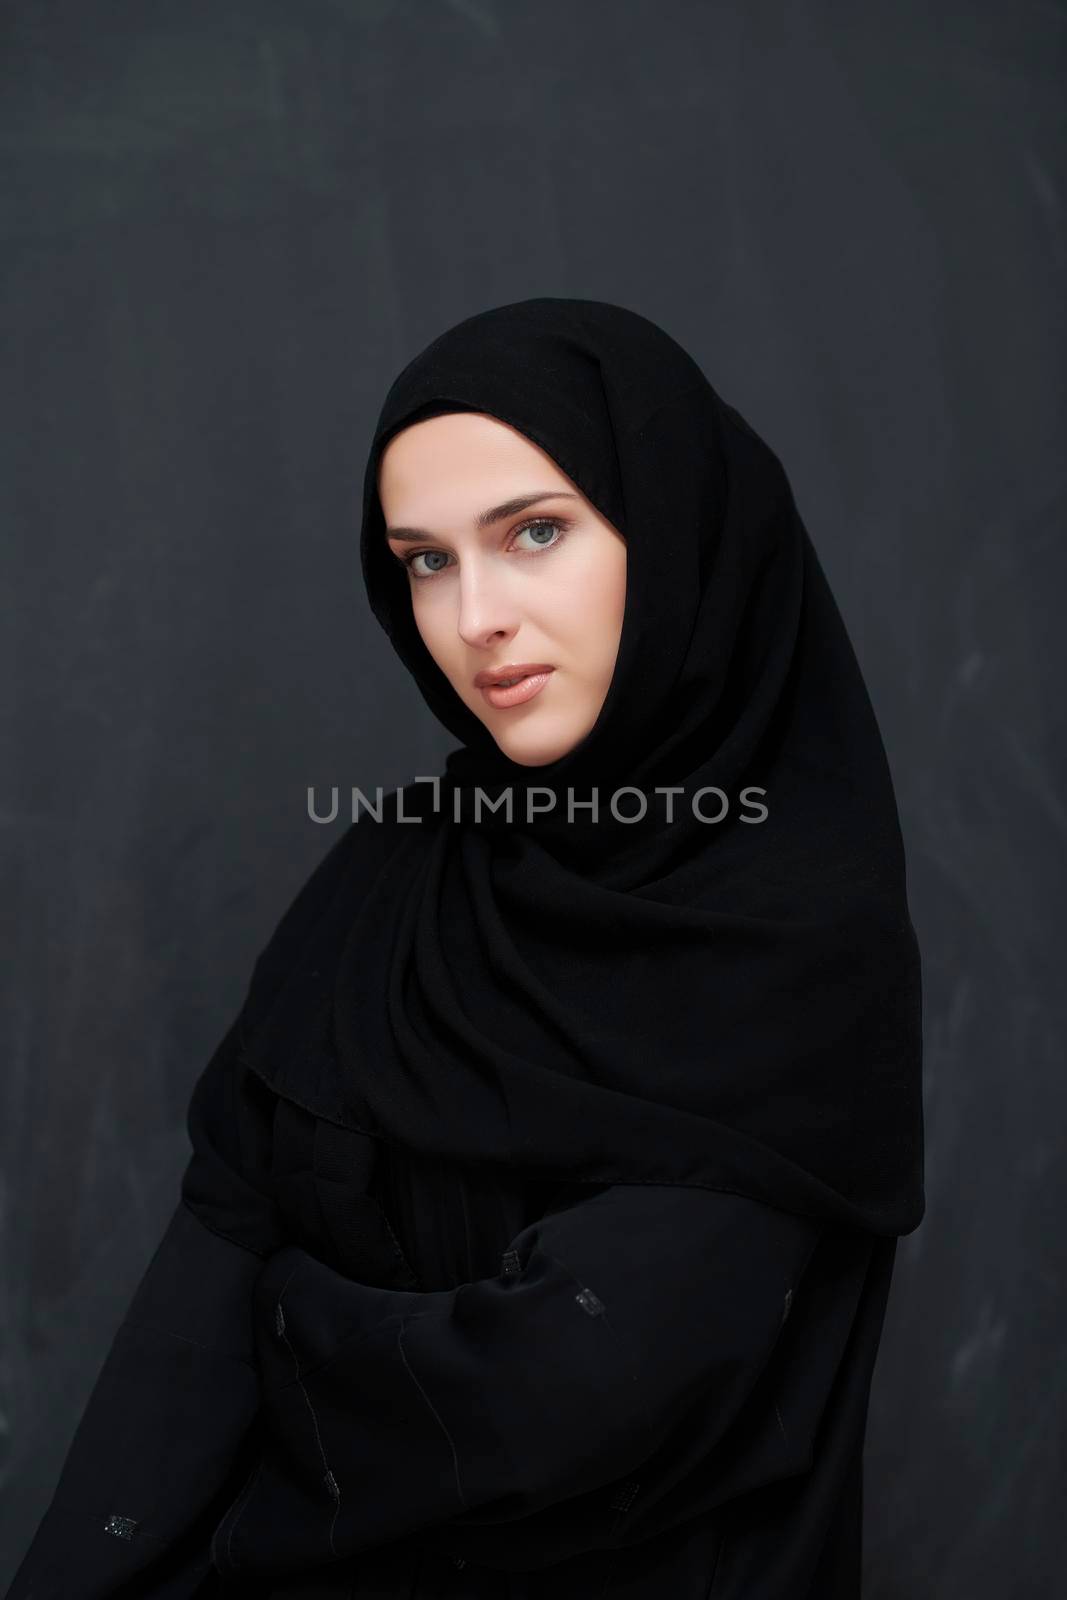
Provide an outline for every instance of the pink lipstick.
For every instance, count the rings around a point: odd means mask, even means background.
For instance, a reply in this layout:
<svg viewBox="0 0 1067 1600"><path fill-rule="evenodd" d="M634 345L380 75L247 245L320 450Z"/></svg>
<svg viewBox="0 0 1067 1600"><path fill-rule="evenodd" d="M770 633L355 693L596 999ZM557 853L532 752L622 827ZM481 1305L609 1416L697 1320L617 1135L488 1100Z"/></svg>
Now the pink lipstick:
<svg viewBox="0 0 1067 1600"><path fill-rule="evenodd" d="M524 703L534 697L544 686L553 670L550 666L518 664L477 674L475 682L489 703L496 708L506 708Z"/></svg>

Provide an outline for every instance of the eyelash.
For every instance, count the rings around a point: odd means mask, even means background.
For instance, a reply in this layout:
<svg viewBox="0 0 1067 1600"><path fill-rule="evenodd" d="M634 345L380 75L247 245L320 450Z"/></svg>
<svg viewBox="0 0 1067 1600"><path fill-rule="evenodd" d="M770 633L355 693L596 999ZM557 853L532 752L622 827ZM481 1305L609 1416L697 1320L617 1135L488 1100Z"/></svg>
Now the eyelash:
<svg viewBox="0 0 1067 1600"><path fill-rule="evenodd" d="M521 524L512 531L512 537L516 537L531 528L545 526L554 528L560 536L550 543L534 550L519 552L528 555L537 555L559 547L568 531L570 524L561 519L546 517L539 517ZM394 558L407 569L413 581L420 582L439 576L450 569L447 565L434 572L420 573L414 571L412 564L421 555L437 552L430 550L414 551L408 556Z"/></svg>

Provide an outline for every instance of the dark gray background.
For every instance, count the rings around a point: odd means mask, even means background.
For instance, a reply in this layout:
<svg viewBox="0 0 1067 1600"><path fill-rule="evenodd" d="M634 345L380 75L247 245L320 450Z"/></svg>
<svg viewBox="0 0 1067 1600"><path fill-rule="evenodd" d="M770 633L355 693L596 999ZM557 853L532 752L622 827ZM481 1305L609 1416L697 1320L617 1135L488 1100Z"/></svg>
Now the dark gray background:
<svg viewBox="0 0 1067 1600"><path fill-rule="evenodd" d="M2 1101L0 1582L6 1582L44 1508L93 1379L177 1195L188 1090L241 998L253 956L336 831L307 820L306 786L395 784L436 769L452 741L433 721L366 608L358 575L356 509L369 430L391 377L431 338L465 314L533 294L616 300L661 322L781 454L864 665L896 779L926 976L928 1219L902 1246L871 1406L866 1473L867 1600L1028 1600L1063 1592L1065 1399L1063 994L1064 738L1055 598L1063 599L1064 8L1040 3L815 3L547 0L192 0L8 4L0 12L0 228L3 234L0 507L5 559L6 949Z"/></svg>

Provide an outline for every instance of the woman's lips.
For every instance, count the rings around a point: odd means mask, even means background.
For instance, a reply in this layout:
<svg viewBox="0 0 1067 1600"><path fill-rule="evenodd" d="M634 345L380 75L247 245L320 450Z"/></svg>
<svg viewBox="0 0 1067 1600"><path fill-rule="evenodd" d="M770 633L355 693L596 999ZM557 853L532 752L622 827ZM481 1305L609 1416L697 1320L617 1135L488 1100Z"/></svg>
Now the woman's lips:
<svg viewBox="0 0 1067 1600"><path fill-rule="evenodd" d="M554 669L549 668L524 677L509 687L494 685L485 686L481 690L483 695L491 705L497 708L506 708L526 702L540 692Z"/></svg>

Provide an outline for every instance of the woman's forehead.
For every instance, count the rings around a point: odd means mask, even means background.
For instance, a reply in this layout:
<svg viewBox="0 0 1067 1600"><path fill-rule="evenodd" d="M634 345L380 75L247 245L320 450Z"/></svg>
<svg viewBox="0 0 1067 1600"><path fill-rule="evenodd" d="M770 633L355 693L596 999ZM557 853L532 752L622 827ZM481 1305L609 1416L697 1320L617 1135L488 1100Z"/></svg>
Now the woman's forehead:
<svg viewBox="0 0 1067 1600"><path fill-rule="evenodd" d="M514 427L481 413L451 413L417 422L395 434L384 447L377 464L377 485L380 497L399 498L412 507L422 505L437 512L451 500L464 505L472 495L481 503L554 491L581 493L551 454Z"/></svg>

